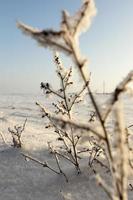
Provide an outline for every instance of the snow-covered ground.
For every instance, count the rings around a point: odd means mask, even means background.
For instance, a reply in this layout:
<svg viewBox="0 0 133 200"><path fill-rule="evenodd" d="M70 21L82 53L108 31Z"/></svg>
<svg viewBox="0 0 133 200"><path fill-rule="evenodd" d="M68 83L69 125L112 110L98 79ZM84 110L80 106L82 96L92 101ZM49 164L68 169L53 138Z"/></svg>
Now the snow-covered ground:
<svg viewBox="0 0 133 200"><path fill-rule="evenodd" d="M61 167L69 179L68 184L62 175L55 174L48 169L41 166L31 161L27 162L25 160L21 153L22 152L29 154L43 161L47 161L52 167L57 168L56 163L52 156L47 149L47 142L54 140L57 144L56 135L52 131L45 129L46 122L41 117L40 110L35 104L36 100L42 103L51 110L51 103L52 99L47 99L43 96L27 94L11 94L9 95L0 95L0 131L2 131L7 143L7 146L0 137L0 199L3 200L64 200L62 199L71 200L96 200L109 200L106 194L98 185L95 180L94 172L87 166L88 158L86 157L82 163L81 161L81 167L82 173L78 175L77 174L73 166L64 160L61 161ZM17 124L22 124L26 118L28 119L25 131L22 136L23 145L22 149L15 149L11 147L12 139L10 133L8 133L8 127L12 127ZM133 124L133 97L124 97L125 107L126 126ZM91 105L87 106L87 101L81 105L81 108L75 108L74 114L78 116L79 111L82 119L87 117L87 112L91 109ZM95 167L108 184L111 182L110 175L106 170L97 164ZM109 97L102 95L97 97L98 101L104 106L104 101ZM129 200L133 200L133 191L129 189ZM130 182L133 183L133 177L130 177Z"/></svg>

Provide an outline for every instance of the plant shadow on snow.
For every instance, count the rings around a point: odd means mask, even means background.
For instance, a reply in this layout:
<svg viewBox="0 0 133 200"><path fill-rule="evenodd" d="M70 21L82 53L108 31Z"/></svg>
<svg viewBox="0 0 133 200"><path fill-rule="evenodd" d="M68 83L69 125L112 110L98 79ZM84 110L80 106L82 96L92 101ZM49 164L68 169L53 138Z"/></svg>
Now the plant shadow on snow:
<svg viewBox="0 0 133 200"><path fill-rule="evenodd" d="M23 150L18 149L10 148L0 153L0 170L1 186L0 193L2 200L7 199L13 200L15 195L19 199L48 199L62 199L62 195L68 195L68 197L70 192L74 200L75 199L81 199L79 198L87 199L85 198L94 199L96 196L98 199L98 193L100 196L107 197L98 186L95 181L94 176L94 172L90 169L83 167L83 173L77 175L76 170L67 163L62 160L62 164L69 180L67 184L62 175L58 175L46 169L31 161L26 161L20 154ZM49 154L46 149L42 149L42 151L37 151L30 152L34 157L38 158L43 161L44 157L45 157L51 166L56 168L56 164L53 159ZM94 188L97 188L97 195L94 191Z"/></svg>
<svg viewBox="0 0 133 200"><path fill-rule="evenodd" d="M82 168L82 174L77 174L75 169L69 164L63 160L61 161L63 169L67 175L68 179L69 179L68 184L62 175L58 175L52 172L48 169L41 166L31 161L27 161L21 156L21 152L25 152L25 149L8 148L4 150L4 151L0 153L0 179L2 180L0 184L1 187L0 192L1 198L4 200L9 200L7 199L13 200L16 195L18 200L27 199L31 200L38 199L42 200L43 199L55 199L62 200L64 196L77 200L89 198L91 200L96 199L100 200L101 198L108 199L108 196L104 193L96 182L94 176L95 176L94 171L90 167L86 167L86 163L82 163L81 170ZM30 154L42 161L46 159L52 167L56 168L57 167L52 155L50 155L47 149L38 150L32 151L31 150ZM93 166L95 170L99 171L99 172L104 178L108 184L111 184L111 177L109 172L108 174L104 168L96 164ZM129 190L129 195L132 195L132 191Z"/></svg>

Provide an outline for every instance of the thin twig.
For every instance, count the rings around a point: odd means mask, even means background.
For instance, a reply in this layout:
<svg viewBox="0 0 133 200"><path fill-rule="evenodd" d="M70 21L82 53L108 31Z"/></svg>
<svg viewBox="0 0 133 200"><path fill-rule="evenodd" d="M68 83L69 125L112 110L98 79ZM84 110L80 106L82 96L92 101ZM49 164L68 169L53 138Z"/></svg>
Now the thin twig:
<svg viewBox="0 0 133 200"><path fill-rule="evenodd" d="M60 153L56 151L56 154L62 157L70 162L74 165L75 165L75 162L63 154Z"/></svg>
<svg viewBox="0 0 133 200"><path fill-rule="evenodd" d="M29 159L41 165L42 166L47 168L54 172L54 173L59 174L61 173L57 171L50 166L49 166L47 162L43 162L35 158L23 153L21 153L22 157L23 155L24 157Z"/></svg>
<svg viewBox="0 0 133 200"><path fill-rule="evenodd" d="M67 183L68 181L68 179L66 175L62 170L60 166L58 157L56 152L53 152L54 155L56 160L57 165L61 174L65 177L66 181Z"/></svg>

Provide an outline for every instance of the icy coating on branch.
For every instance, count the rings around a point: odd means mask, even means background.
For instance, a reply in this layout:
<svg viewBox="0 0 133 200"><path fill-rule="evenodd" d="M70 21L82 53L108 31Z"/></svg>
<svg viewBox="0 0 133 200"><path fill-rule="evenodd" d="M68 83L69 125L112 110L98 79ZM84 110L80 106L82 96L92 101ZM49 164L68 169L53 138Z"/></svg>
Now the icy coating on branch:
<svg viewBox="0 0 133 200"><path fill-rule="evenodd" d="M41 30L35 29L20 22L17 23L17 27L21 29L23 33L30 36L36 40L40 45L47 48L48 47L53 50L59 51L63 52L72 56L73 60L80 70L82 69L82 74L83 72L84 76L89 78L88 73L87 75L86 70L83 70L83 66L84 68L87 60L87 59L83 58L81 55L79 48L79 35L90 27L92 20L92 19L96 14L96 9L95 5L94 0L87 0L83 1L83 4L79 10L72 16L70 16L68 12L64 11L62 11L62 18L60 28L60 30L58 31L50 29Z"/></svg>

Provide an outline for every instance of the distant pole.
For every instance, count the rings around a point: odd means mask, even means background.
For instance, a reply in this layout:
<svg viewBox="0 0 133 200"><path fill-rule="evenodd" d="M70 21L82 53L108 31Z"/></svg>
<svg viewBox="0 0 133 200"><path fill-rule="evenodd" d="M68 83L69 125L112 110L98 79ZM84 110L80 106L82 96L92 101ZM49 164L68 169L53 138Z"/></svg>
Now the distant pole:
<svg viewBox="0 0 133 200"><path fill-rule="evenodd" d="M105 94L105 81L103 81L103 94Z"/></svg>

